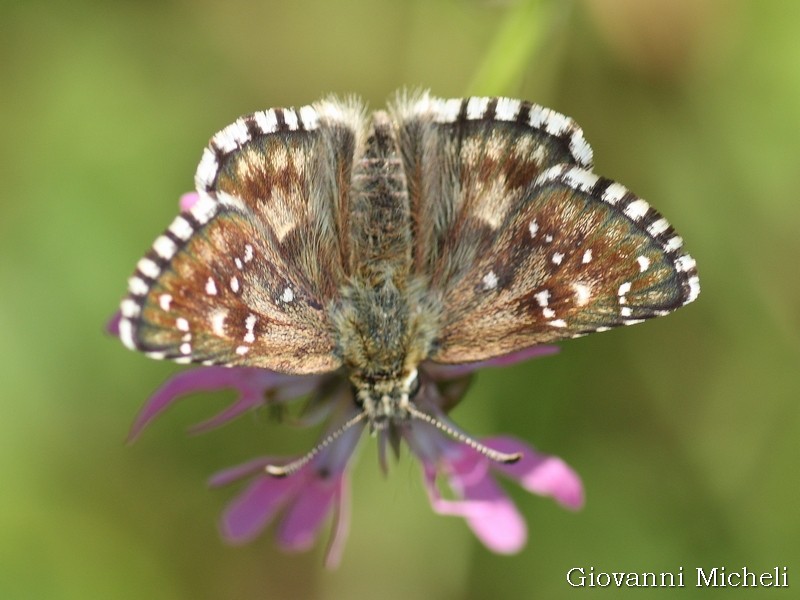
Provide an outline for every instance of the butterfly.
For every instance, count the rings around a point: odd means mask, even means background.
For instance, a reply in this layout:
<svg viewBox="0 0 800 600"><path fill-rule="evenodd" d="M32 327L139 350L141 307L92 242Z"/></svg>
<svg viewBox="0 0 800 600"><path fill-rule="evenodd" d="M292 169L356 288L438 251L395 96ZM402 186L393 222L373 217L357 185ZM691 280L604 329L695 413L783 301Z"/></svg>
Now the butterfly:
<svg viewBox="0 0 800 600"><path fill-rule="evenodd" d="M450 364L476 362L534 346L659 317L695 300L700 290L695 261L683 249L683 240L657 211L622 185L592 172L592 150L574 120L542 106L511 98L442 99L421 93L399 94L386 110L369 114L358 100L325 99L301 108L270 109L244 116L215 134L202 155L195 179L199 199L191 209L177 216L138 263L121 306L120 337L124 344L153 358L213 365L258 367L291 374L324 373L342 369L351 382L361 418L377 431L415 417L432 420L414 404L422 361Z"/></svg>

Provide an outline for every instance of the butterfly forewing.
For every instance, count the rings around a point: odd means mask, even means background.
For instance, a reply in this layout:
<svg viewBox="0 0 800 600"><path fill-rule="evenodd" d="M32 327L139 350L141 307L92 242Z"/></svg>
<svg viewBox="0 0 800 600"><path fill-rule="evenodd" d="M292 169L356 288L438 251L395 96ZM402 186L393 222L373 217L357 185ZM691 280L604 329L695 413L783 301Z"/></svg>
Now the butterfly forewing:
<svg viewBox="0 0 800 600"><path fill-rule="evenodd" d="M361 118L357 108L323 102L299 109L274 109L243 117L214 136L203 155L195 178L201 198L189 213L179 216L139 264L129 284L129 296L122 302L121 338L128 346L148 353L151 357L212 364L259 366L286 372L303 373L328 371L339 367L334 336L327 315L327 304L336 297L343 274L343 230L347 220L340 215L349 194L348 180Z"/></svg>
<svg viewBox="0 0 800 600"><path fill-rule="evenodd" d="M664 314L694 300L700 291L693 259L682 251L682 241L656 210L621 186L581 168L564 165L551 168L530 184L518 210L506 216L493 247L444 292L446 322L442 325L439 346L433 360L450 363L480 360L530 346L633 323Z"/></svg>

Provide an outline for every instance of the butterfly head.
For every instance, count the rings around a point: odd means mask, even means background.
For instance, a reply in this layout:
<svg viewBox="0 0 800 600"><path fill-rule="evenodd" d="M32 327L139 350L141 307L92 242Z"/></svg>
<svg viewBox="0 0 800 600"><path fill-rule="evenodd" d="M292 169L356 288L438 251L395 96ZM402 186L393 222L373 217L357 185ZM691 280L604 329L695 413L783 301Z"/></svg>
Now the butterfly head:
<svg viewBox="0 0 800 600"><path fill-rule="evenodd" d="M382 431L392 424L397 424L408 420L411 415L412 400L420 388L418 371L414 369L409 372L397 377L364 378L357 376L351 376L355 389L355 399L357 404L363 411L373 432Z"/></svg>

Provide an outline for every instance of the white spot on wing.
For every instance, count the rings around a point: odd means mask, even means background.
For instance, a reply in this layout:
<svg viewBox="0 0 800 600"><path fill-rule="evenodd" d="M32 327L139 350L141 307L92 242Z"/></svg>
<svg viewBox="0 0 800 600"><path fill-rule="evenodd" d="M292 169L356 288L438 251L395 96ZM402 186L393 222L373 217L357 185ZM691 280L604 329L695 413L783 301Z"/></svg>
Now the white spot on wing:
<svg viewBox="0 0 800 600"><path fill-rule="evenodd" d="M169 227L169 231L178 238L184 241L188 240L191 236L193 232L193 229L190 223L182 216L178 216L173 221Z"/></svg>
<svg viewBox="0 0 800 600"><path fill-rule="evenodd" d="M564 253L556 252L555 252L552 257L552 262L557 265L560 265L562 262L564 257Z"/></svg>
<svg viewBox="0 0 800 600"><path fill-rule="evenodd" d="M136 346L133 339L133 327L131 322L128 319L124 318L119 321L119 335L121 340L126 347L130 349L135 350Z"/></svg>
<svg viewBox="0 0 800 600"><path fill-rule="evenodd" d="M462 100L460 99L448 99L439 108L439 118L440 122L454 122L457 118L460 112Z"/></svg>
<svg viewBox="0 0 800 600"><path fill-rule="evenodd" d="M224 152L228 153L233 151L250 140L249 132L243 119L236 119L238 120L229 125L215 135L212 142Z"/></svg>
<svg viewBox="0 0 800 600"><path fill-rule="evenodd" d="M648 228L648 232L653 236L657 236L663 232L668 229L669 225L665 219L661 218L652 223Z"/></svg>
<svg viewBox="0 0 800 600"><path fill-rule="evenodd" d="M602 200L609 204L614 205L627 193L627 189L621 184L614 182L609 185L603 193Z"/></svg>
<svg viewBox="0 0 800 600"><path fill-rule="evenodd" d="M548 133L557 136L561 135L571 127L571 119L559 113L546 108L546 117L545 126Z"/></svg>
<svg viewBox="0 0 800 600"><path fill-rule="evenodd" d="M160 269L156 263L151 260L147 258L143 258L138 261L137 266L138 270L144 275L149 278L154 279L160 274Z"/></svg>
<svg viewBox="0 0 800 600"><path fill-rule="evenodd" d="M246 355L250 348L251 347L242 345L243 346L238 346L235 351L236 353L237 354L241 356Z"/></svg>
<svg viewBox="0 0 800 600"><path fill-rule="evenodd" d="M598 176L590 171L578 168L574 168L569 170L565 177L566 180L575 188L585 192L590 190L595 185L599 178Z"/></svg>
<svg viewBox="0 0 800 600"><path fill-rule="evenodd" d="M583 306L587 304L591 296L592 291L590 286L586 284L578 282L573 284L573 289L575 293L576 299L576 304L579 306Z"/></svg>
<svg viewBox="0 0 800 600"><path fill-rule="evenodd" d="M298 111L303 122L304 126L306 130L313 130L317 128L319 123L318 116L315 110L310 106L302 106Z"/></svg>
<svg viewBox="0 0 800 600"><path fill-rule="evenodd" d="M176 319L176 326L179 330L184 331L184 332L189 331L189 325L188 321L184 318L180 317Z"/></svg>
<svg viewBox="0 0 800 600"><path fill-rule="evenodd" d="M225 335L225 322L227 315L227 311L223 310L218 310L211 314L211 324L212 330L217 336L224 337Z"/></svg>
<svg viewBox="0 0 800 600"><path fill-rule="evenodd" d="M636 258L636 260L640 268L640 272L646 271L649 267L651 263L649 258L643 255Z"/></svg>
<svg viewBox="0 0 800 600"><path fill-rule="evenodd" d="M133 276L128 281L128 288L130 293L138 296L142 296L146 294L149 290L149 286L139 277Z"/></svg>
<svg viewBox="0 0 800 600"><path fill-rule="evenodd" d="M549 321L548 324L554 327L563 328L567 326L566 322L562 319L556 319L558 320Z"/></svg>
<svg viewBox="0 0 800 600"><path fill-rule="evenodd" d="M624 212L628 217L634 221L639 221L647 212L649 208L649 205L645 200L637 199L629 204L624 210Z"/></svg>
<svg viewBox="0 0 800 600"><path fill-rule="evenodd" d="M518 100L506 98L500 98L497 100L496 113L496 119L504 121L511 121L516 118L520 110L521 102Z"/></svg>
<svg viewBox="0 0 800 600"><path fill-rule="evenodd" d="M253 258L254 254L253 247L251 244L246 244L243 258L245 263L249 263Z"/></svg>
<svg viewBox="0 0 800 600"><path fill-rule="evenodd" d="M483 117L486 111L489 102L489 98L481 97L473 97L468 100L467 107L467 119L478 119Z"/></svg>
<svg viewBox="0 0 800 600"><path fill-rule="evenodd" d="M217 295L218 291L216 284L213 278L209 276L206 282L205 286L205 290L206 294L212 296Z"/></svg>
<svg viewBox="0 0 800 600"><path fill-rule="evenodd" d="M682 247L683 241L680 236L675 236L670 238L664 247L665 251L670 252L674 251Z"/></svg>
<svg viewBox="0 0 800 600"><path fill-rule="evenodd" d="M692 302L699 296L700 290L699 278L697 276L693 276L689 278L688 282L690 289L689 295L685 303L686 304Z"/></svg>
<svg viewBox="0 0 800 600"><path fill-rule="evenodd" d="M257 321L257 317L253 314L249 314L245 321L246 333L243 340L247 343L253 343L255 340L254 331L254 327Z"/></svg>
<svg viewBox="0 0 800 600"><path fill-rule="evenodd" d="M141 311L140 307L138 303L128 298L126 298L121 302L120 309L122 316L130 319L138 317Z"/></svg>
<svg viewBox="0 0 800 600"><path fill-rule="evenodd" d="M163 235L158 237L154 243L153 248L160 257L167 260L173 257L178 248L171 239Z"/></svg>
<svg viewBox="0 0 800 600"><path fill-rule="evenodd" d="M536 293L534 297L539 305L541 307L545 307L548 305L550 294L549 290L543 290L543 291Z"/></svg>
<svg viewBox="0 0 800 600"><path fill-rule="evenodd" d="M587 249L584 253L582 257L582 264L586 264L590 262L592 259L592 251L591 249Z"/></svg>
<svg viewBox="0 0 800 600"><path fill-rule="evenodd" d="M197 202L192 207L190 210L191 215L197 220L200 225L204 225L216 214L217 208L217 203L208 196L201 193Z"/></svg>
<svg viewBox="0 0 800 600"><path fill-rule="evenodd" d="M297 130L298 126L298 121L297 116L294 110L288 109L284 109L283 114L285 123L289 130Z"/></svg>
<svg viewBox="0 0 800 600"><path fill-rule="evenodd" d="M535 237L539 229L537 221L535 219L530 222L529 227L531 238Z"/></svg>
<svg viewBox="0 0 800 600"><path fill-rule="evenodd" d="M677 270L683 272L687 272L692 269L696 268L696 262L691 256L687 255L683 255L676 260L676 266Z"/></svg>
<svg viewBox="0 0 800 600"><path fill-rule="evenodd" d="M195 181L197 189L203 189L209 187L213 184L215 178L218 170L218 164L215 154L207 147L203 153L195 175Z"/></svg>
<svg viewBox="0 0 800 600"><path fill-rule="evenodd" d="M491 271L485 275L482 280L484 290L488 290L495 289L498 283L498 279L496 275L493 271Z"/></svg>
<svg viewBox="0 0 800 600"><path fill-rule="evenodd" d="M238 293L239 289L240 289L240 285L238 277L235 276L231 278L230 283L230 288L234 293Z"/></svg>
<svg viewBox="0 0 800 600"><path fill-rule="evenodd" d="M159 304L162 310L166 311L170 310L171 303L173 298L170 294L163 294L159 296Z"/></svg>
<svg viewBox="0 0 800 600"><path fill-rule="evenodd" d="M277 119L274 110L271 109L266 111L261 111L254 114L254 118L256 123L263 133L267 134L275 132L277 128Z"/></svg>
<svg viewBox="0 0 800 600"><path fill-rule="evenodd" d="M291 303L294 299L295 296L293 290L287 286L284 290L282 294L280 299L285 303Z"/></svg>
<svg viewBox="0 0 800 600"><path fill-rule="evenodd" d="M570 150L573 156L580 165L587 168L591 166L593 155L592 150L588 143L585 139L581 130L577 129L572 135L570 141Z"/></svg>
<svg viewBox="0 0 800 600"><path fill-rule="evenodd" d="M555 315L555 311L548 307L547 308L543 308L542 313L544 317L548 319L552 319Z"/></svg>

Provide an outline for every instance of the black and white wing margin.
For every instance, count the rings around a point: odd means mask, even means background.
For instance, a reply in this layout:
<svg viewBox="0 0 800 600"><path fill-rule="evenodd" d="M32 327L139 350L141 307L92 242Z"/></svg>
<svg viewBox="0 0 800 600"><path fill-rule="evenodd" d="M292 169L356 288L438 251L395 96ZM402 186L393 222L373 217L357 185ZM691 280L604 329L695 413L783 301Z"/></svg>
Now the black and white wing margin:
<svg viewBox="0 0 800 600"><path fill-rule="evenodd" d="M127 347L145 352L149 357L232 366L256 366L289 373L327 372L341 365L326 307L337 294L342 275L342 249L339 238L342 205L346 204L354 149L363 126L363 110L355 105L325 101L297 109L272 109L242 117L215 135L203 155L195 177L200 200L188 211L178 216L139 262L121 306L120 337Z"/></svg>
<svg viewBox="0 0 800 600"><path fill-rule="evenodd" d="M404 146L413 200L421 211L415 237L418 271L426 276L432 293L440 295L443 317L432 359L447 364L482 360L534 345L582 335L663 315L694 300L700 292L695 261L682 250L683 241L657 211L619 184L591 173L591 151L579 127L568 117L518 100L478 98L443 100L424 97L399 109L400 128L405 131ZM416 155L428 158L414 162Z"/></svg>

